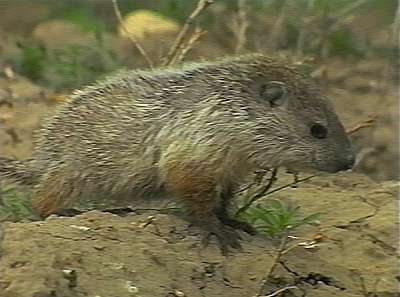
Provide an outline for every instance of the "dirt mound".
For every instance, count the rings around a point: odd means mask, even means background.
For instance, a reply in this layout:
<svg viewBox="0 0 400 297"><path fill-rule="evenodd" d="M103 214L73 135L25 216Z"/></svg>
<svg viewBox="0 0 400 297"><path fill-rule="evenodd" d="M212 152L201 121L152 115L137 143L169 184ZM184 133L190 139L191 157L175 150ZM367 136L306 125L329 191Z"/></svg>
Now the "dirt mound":
<svg viewBox="0 0 400 297"><path fill-rule="evenodd" d="M180 296L254 296L258 293L275 257L279 242L260 235L253 237L244 235L243 250L227 256L222 256L214 241L204 248L201 241L200 230L192 227L184 220L176 216L147 211L140 214L131 213L123 217L108 213L93 211L74 217L51 217L44 221L28 223L5 223L2 227L0 269L0 297L87 296L118 297L131 296L153 297ZM314 240L314 244L293 248L283 256L272 276L264 286L262 293L266 295L286 286L296 286L287 296L373 296L396 296L396 272L396 206L397 184L390 182L377 184L362 176L346 174L335 176L317 178L300 187L281 192L276 197L301 204L305 214L317 211L325 213L320 226L304 227L294 234L304 241Z"/></svg>

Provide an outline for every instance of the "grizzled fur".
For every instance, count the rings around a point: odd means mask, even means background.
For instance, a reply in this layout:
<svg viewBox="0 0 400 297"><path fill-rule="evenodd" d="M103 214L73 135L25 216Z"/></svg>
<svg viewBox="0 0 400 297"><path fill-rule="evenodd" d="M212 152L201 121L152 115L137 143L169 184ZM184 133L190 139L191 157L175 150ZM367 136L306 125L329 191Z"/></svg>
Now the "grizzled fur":
<svg viewBox="0 0 400 297"><path fill-rule="evenodd" d="M127 196L136 197L148 197L165 193L179 198L186 202L195 220L209 219L225 210L226 202L243 179L257 167L270 167L285 166L293 168L310 168L330 172L351 168L354 159L348 139L343 128L331 106L314 83L291 66L264 56L257 54L225 59L218 62L208 62L188 65L178 69L164 69L153 71L127 71L74 93L40 129L37 139L33 159L24 164L14 161L14 172L10 169L11 165L3 158L0 164L0 174L18 179L18 172L25 181L28 170L36 184L34 204L41 213L50 214L67 205L86 192L103 193L111 197ZM270 81L283 86L283 92L275 94L268 91ZM328 133L316 137L310 130L317 124ZM273 100L278 99L282 101L277 105Z"/></svg>

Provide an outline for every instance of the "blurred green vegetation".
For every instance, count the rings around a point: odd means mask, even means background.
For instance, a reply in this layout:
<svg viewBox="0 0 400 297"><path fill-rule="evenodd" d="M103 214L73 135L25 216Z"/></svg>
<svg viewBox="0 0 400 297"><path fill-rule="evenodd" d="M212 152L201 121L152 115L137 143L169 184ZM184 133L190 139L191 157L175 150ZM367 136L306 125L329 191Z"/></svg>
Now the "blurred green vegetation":
<svg viewBox="0 0 400 297"><path fill-rule="evenodd" d="M115 53L105 47L103 41L101 32L94 32L96 39L96 43L92 45L69 44L62 49L49 50L36 42L32 41L19 44L21 51L19 56L11 57L9 60L13 61L16 68L21 74L29 78L35 82L43 84L47 87L59 91L64 90L71 90L78 87L92 82L103 77L111 72L123 67L122 61L117 57Z"/></svg>
<svg viewBox="0 0 400 297"><path fill-rule="evenodd" d="M5 186L0 189L0 222L7 221L16 222L37 220L39 218L30 207L31 203L30 204L31 194L28 189L23 189L19 187L9 186Z"/></svg>
<svg viewBox="0 0 400 297"><path fill-rule="evenodd" d="M283 50L316 57L337 56L355 58L362 58L371 53L382 56L396 56L395 49L370 46L376 37L365 32L360 33L365 25L372 21L375 30L381 28L390 30L390 26L393 22L397 5L397 0L247 0L248 36L246 51L263 50L257 43L262 38L266 39L265 50L273 52ZM50 11L46 19L62 19L77 25L85 32L89 32L96 37L97 43L92 46L73 45L57 51L51 51L34 42L28 37L23 40L20 54L14 56L10 59L20 73L35 81L57 90L70 90L91 82L124 65L124 61L113 51L104 47L102 36L106 33L115 33L118 23L113 11L111 1L81 1L77 0L61 1L40 0L35 3L46 4ZM118 0L123 15L138 9L154 10L182 24L198 2L198 0L164 0L144 1ZM197 21L217 43L218 37L217 32L228 19L237 12L237 0L218 0ZM280 41L267 39L271 30L277 30ZM2 7L12 6L15 1L5 0L1 2ZM226 34L228 39L234 39L234 35L230 36ZM31 2L19 0L18 3ZM233 50L226 49L227 54ZM231 26L225 23L225 28ZM271 41L275 46L270 46Z"/></svg>
<svg viewBox="0 0 400 297"><path fill-rule="evenodd" d="M44 68L44 64L46 56L44 48L39 45L33 42L25 45L19 44L21 48L21 56L16 58L16 65L18 65L20 69L22 74L26 76L35 81L41 79Z"/></svg>
<svg viewBox="0 0 400 297"><path fill-rule="evenodd" d="M93 11L87 8L83 9L75 7L70 7L68 6L63 9L57 12L56 17L66 20L79 25L84 31L91 32L99 32L106 30L107 26L101 19L96 17L93 13Z"/></svg>

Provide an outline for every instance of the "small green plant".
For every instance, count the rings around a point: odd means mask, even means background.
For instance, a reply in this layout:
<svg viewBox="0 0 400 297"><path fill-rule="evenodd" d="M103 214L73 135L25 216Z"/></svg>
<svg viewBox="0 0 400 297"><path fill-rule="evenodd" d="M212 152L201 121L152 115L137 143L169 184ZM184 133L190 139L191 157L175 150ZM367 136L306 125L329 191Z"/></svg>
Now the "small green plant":
<svg viewBox="0 0 400 297"><path fill-rule="evenodd" d="M80 5L75 6L67 3L64 7L57 12L59 15L58 17L64 20L66 20L76 24L80 26L80 28L87 32L95 32L99 30L105 30L106 25L103 21L103 19L95 16L93 9L92 10L89 4L83 3Z"/></svg>
<svg viewBox="0 0 400 297"><path fill-rule="evenodd" d="M122 61L114 51L106 47L103 38L103 34L100 30L93 33L95 37L94 42L89 44L70 44L61 49L47 49L36 42L28 40L19 43L20 53L9 58L16 67L17 71L30 79L36 83L39 83L58 91L63 90L71 90L93 82L121 68L122 68Z"/></svg>
<svg viewBox="0 0 400 297"><path fill-rule="evenodd" d="M25 191L18 189L14 187L9 186L0 188L0 222L6 221L10 221L15 222L35 219L37 217L32 209L31 210L30 201L31 196L29 191Z"/></svg>
<svg viewBox="0 0 400 297"><path fill-rule="evenodd" d="M49 54L45 62L45 70L43 76L43 80L51 87L57 90L62 89L73 89L92 82L113 71L119 68L119 63L116 58L108 51L99 44L93 46L73 45L67 46L63 49L55 51Z"/></svg>
<svg viewBox="0 0 400 297"><path fill-rule="evenodd" d="M297 228L303 225L316 223L320 219L321 213L316 213L302 218L301 212L299 210L301 206L293 206L275 199L272 199L267 201L264 205L257 205L247 210L242 216L245 221L253 225L259 231L273 237L280 237Z"/></svg>
<svg viewBox="0 0 400 297"><path fill-rule="evenodd" d="M36 43L34 42L26 43L28 42L22 43L22 42L18 44L21 49L21 54L19 59L16 59L18 63L17 64L20 69L23 75L25 75L35 81L40 79L43 73L44 65L43 65L46 55L45 50Z"/></svg>

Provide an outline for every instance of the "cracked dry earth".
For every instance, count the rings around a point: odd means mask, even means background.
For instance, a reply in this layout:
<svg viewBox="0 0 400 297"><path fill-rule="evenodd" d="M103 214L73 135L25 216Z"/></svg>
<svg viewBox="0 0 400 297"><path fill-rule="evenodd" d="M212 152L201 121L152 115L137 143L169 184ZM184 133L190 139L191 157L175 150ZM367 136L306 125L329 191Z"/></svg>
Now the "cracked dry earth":
<svg viewBox="0 0 400 297"><path fill-rule="evenodd" d="M184 296L193 297L208 296L235 297L256 296L263 286L262 294L268 295L283 287L293 285L297 287L277 296L329 297L334 296L351 297L366 296L390 297L399 296L397 289L399 278L398 272L397 235L397 182L374 183L367 177L355 173L314 178L298 187L279 192L274 197L301 205L304 215L320 212L324 213L319 226L307 226L296 231L295 235L307 239L320 238L312 248L296 247L283 256L270 279L262 286L262 281L270 269L279 244L261 235L243 240L243 251L222 257L214 241L207 247L202 246L200 237L195 229L189 227L186 221L176 216L150 212L139 214L131 213L123 217L108 213L93 211L73 217L51 217L44 221L28 223L5 223L2 227L0 269L0 297L73 297L77 296L116 297L134 296L151 297Z"/></svg>

